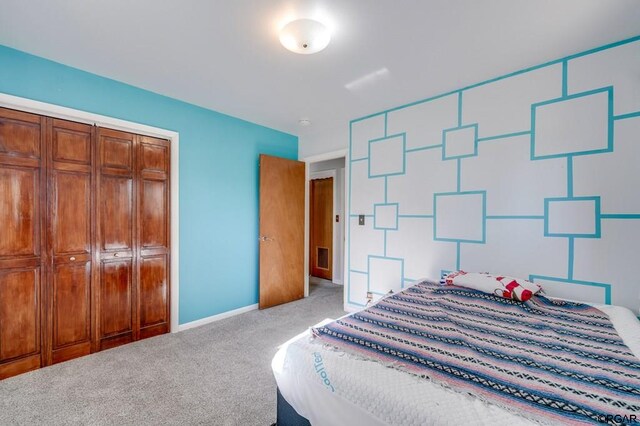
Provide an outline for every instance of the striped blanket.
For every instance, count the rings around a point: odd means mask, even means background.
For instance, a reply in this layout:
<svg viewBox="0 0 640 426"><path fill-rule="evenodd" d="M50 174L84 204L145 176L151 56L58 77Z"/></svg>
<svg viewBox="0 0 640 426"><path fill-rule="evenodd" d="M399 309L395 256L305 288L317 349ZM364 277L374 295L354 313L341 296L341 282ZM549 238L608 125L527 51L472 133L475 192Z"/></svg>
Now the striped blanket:
<svg viewBox="0 0 640 426"><path fill-rule="evenodd" d="M545 423L580 424L606 423L607 415L627 416L625 420L640 418L640 360L634 356L618 335L607 315L595 308L585 304L554 301L538 295L524 303L456 286L441 286L430 283L419 283L364 310L312 330L315 338L336 348L390 365L448 387L459 392L467 393L533 420Z"/></svg>

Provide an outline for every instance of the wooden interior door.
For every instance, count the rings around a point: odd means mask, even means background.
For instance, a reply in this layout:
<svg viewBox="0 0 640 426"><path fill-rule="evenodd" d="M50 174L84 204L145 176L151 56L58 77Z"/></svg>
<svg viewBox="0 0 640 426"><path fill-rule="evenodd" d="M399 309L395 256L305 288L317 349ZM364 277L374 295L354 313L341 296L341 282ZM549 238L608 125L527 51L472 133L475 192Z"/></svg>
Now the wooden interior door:
<svg viewBox="0 0 640 426"><path fill-rule="evenodd" d="M101 350L128 343L136 339L134 326L137 322L137 296L135 283L137 279L136 251L134 227L136 223L136 192L134 188L135 166L135 143L136 135L124 132L98 128L97 204L99 253L100 261L97 285L93 292L96 309L96 338L94 350Z"/></svg>
<svg viewBox="0 0 640 426"><path fill-rule="evenodd" d="M138 273L137 290L138 298L139 338L145 338L168 332L170 322L169 318L170 306L169 292L170 238L170 190L169 186L170 146L168 141L144 136L138 136L137 159L137 204L138 212L137 241Z"/></svg>
<svg viewBox="0 0 640 426"><path fill-rule="evenodd" d="M91 291L93 271L94 238L93 189L94 137L93 126L55 119L47 119L49 168L48 175L48 247L50 271L47 277L47 338L46 365L55 363L91 353Z"/></svg>
<svg viewBox="0 0 640 426"><path fill-rule="evenodd" d="M41 367L41 294L45 277L44 228L45 195L44 191L46 174L44 135L45 130L44 119L39 116L0 108L0 299L0 379Z"/></svg>
<svg viewBox="0 0 640 426"><path fill-rule="evenodd" d="M259 307L262 309L304 298L304 221L305 199L305 163L266 155L260 155L260 257Z"/></svg>
<svg viewBox="0 0 640 426"><path fill-rule="evenodd" d="M333 177L328 178L310 180L310 272L312 276L323 278L328 280L332 280L333 252Z"/></svg>

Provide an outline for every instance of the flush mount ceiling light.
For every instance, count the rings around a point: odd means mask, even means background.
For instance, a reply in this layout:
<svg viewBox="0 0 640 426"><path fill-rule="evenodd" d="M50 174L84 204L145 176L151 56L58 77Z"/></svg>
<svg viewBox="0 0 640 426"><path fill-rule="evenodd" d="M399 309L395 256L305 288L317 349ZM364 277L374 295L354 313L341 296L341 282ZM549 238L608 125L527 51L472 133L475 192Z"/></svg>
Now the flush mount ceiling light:
<svg viewBox="0 0 640 426"><path fill-rule="evenodd" d="M298 19L288 23L281 29L279 38L282 45L287 49L295 53L304 54L311 54L316 53L322 50L329 44L330 38L330 31L325 25L318 21L310 19Z"/></svg>

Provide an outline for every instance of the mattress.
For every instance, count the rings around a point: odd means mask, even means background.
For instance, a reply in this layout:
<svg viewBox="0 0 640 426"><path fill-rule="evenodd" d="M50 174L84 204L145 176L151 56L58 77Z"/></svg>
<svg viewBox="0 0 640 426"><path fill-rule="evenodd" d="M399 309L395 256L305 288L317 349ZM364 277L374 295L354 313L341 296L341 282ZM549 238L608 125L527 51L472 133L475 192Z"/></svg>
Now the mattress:
<svg viewBox="0 0 640 426"><path fill-rule="evenodd" d="M298 413L309 420L314 426L359 425L388 425L467 424L490 425L536 424L500 408L481 401L470 395L462 394L380 363L329 349L312 338L308 330L295 337L281 346L273 360L272 367L279 389L284 397ZM625 308L605 305L594 305L608 315L622 339L636 357L640 358L640 323L630 310ZM316 326L328 323L332 319L326 319Z"/></svg>

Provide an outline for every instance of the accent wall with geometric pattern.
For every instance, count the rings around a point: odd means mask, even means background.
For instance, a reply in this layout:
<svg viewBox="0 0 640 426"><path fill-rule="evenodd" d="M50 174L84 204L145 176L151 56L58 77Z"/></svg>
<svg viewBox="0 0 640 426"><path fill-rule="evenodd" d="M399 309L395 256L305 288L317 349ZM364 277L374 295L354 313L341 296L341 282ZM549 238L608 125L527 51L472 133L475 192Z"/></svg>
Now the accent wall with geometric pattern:
<svg viewBox="0 0 640 426"><path fill-rule="evenodd" d="M349 174L349 203L347 307L356 308L365 305L367 290L379 296L421 277L439 278L443 271L460 269L518 276L539 282L549 294L577 300L622 305L638 313L640 305L640 87L640 36L399 107L351 121L350 125ZM365 216L365 225L359 225L359 215Z"/></svg>

